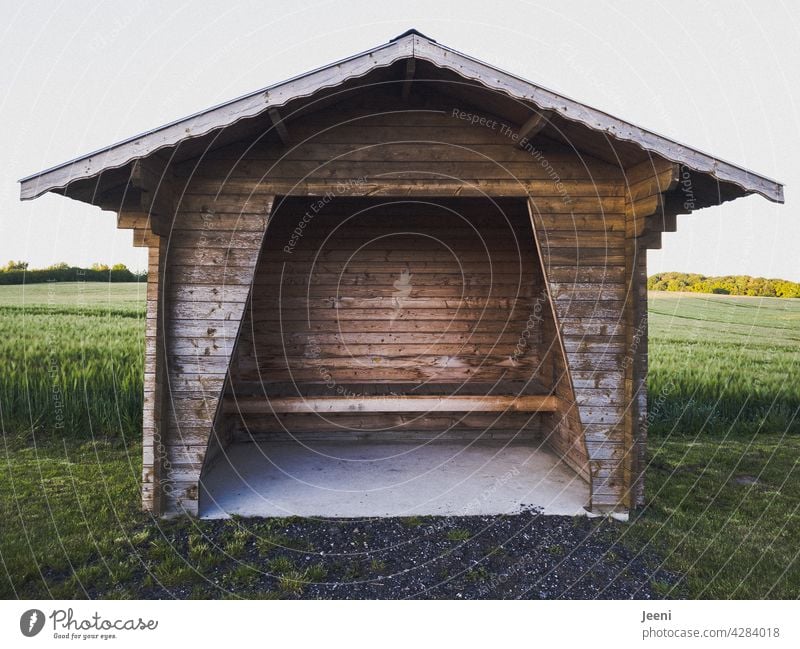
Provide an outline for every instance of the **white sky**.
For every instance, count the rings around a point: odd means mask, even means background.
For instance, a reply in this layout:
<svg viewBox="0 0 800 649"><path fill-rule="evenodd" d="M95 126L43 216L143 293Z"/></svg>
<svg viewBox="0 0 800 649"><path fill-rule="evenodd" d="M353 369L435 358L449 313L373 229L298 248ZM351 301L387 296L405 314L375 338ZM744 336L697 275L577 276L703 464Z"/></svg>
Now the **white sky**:
<svg viewBox="0 0 800 649"><path fill-rule="evenodd" d="M399 1L249 2L101 2L97 1L27 2L0 0L3 19L0 28L0 261L22 258L37 267L60 261L82 265L97 261L145 267L145 251L131 247L131 233L116 231L114 214L52 194L21 204L17 179L180 117L379 44L413 26L442 43L617 116L786 183L786 205L779 206L755 196L678 218L679 232L663 235L663 250L649 252L649 271L678 270L717 274L749 274L800 280L800 182L800 4L788 2L622 1L550 2Z"/></svg>

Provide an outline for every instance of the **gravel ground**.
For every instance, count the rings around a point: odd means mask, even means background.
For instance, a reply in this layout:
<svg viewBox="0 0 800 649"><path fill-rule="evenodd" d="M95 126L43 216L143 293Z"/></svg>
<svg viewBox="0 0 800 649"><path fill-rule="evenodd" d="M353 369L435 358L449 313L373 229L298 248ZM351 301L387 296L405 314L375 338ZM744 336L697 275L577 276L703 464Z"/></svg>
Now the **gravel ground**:
<svg viewBox="0 0 800 649"><path fill-rule="evenodd" d="M363 519L349 521L309 519L236 519L228 521L195 521L160 525L141 547L141 556L146 559L145 570L133 577L141 583L136 596L145 598L190 597L267 597L325 599L516 599L656 599L680 578L661 569L658 556L634 552L619 543L627 525L608 520L539 515L529 512L511 516L438 517ZM161 567L164 540L175 557L197 566L197 555L206 556L205 562L194 568L186 584ZM153 560L152 546L160 542L162 554Z"/></svg>

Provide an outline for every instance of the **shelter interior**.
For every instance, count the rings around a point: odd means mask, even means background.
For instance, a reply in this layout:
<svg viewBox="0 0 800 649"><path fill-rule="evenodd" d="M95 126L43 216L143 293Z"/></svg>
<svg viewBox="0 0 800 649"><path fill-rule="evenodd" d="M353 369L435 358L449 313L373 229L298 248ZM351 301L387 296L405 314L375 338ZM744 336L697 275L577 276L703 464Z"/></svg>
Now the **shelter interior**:
<svg viewBox="0 0 800 649"><path fill-rule="evenodd" d="M229 474L227 483L201 491L200 515L219 510L218 501L231 502L219 493L240 480L230 466L242 452L231 445L251 444L250 453L268 458L294 448L298 454L340 455L359 444L405 449L399 464L384 458L380 469L412 478L420 463L409 464L406 455L421 445L449 442L452 453L444 458L445 465L468 448L490 460L509 445L526 446L528 454L550 459L530 489L540 492L569 442L560 437L554 396L564 391L564 368L526 202L520 199L414 197L403 199L336 196L277 198L232 357L223 405L214 428L219 432L206 459L200 483L212 472ZM571 474L582 486L565 484L575 510L588 503L587 485L571 471L556 469L551 481ZM251 478L237 489L254 492L264 488L264 507L284 495L288 486L279 482L263 487ZM261 470L279 475L280 469L266 461ZM340 500L350 490L339 477ZM386 498L403 500L397 486Z"/></svg>

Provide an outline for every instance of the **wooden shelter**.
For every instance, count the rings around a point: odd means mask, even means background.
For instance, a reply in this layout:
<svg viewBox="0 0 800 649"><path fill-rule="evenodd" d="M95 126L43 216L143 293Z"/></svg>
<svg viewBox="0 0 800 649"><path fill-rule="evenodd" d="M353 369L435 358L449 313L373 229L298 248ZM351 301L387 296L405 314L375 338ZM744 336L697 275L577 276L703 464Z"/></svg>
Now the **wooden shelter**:
<svg viewBox="0 0 800 649"><path fill-rule="evenodd" d="M52 191L117 213L118 227L133 230L135 245L149 248L145 379L143 505L157 514L197 513L201 476L231 445L271 436L324 436L358 440L460 437L494 440L542 440L588 484L590 511L624 511L642 504L647 418L647 331L646 250L659 247L662 233L676 230L676 216L754 193L782 203L781 184L593 109L455 51L412 30L379 47L199 113L21 180L22 200Z"/></svg>

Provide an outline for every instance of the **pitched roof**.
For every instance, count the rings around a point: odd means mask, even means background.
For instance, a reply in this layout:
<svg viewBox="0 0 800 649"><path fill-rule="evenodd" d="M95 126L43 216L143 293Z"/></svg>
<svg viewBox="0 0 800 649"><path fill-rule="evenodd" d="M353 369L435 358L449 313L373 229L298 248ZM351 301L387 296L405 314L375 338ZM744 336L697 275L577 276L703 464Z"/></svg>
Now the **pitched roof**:
<svg viewBox="0 0 800 649"><path fill-rule="evenodd" d="M70 183L90 178L187 141L212 134L244 120L258 116L329 88L334 88L405 59L424 61L441 70L448 71L465 80L547 112L568 122L577 123L615 142L633 144L644 152L678 163L723 183L736 186L739 195L757 193L774 202L783 202L783 187L781 183L619 119L604 112L580 103L444 46L414 30L409 30L385 44L170 123L21 179L21 196L23 200L35 198L49 191L65 191Z"/></svg>

